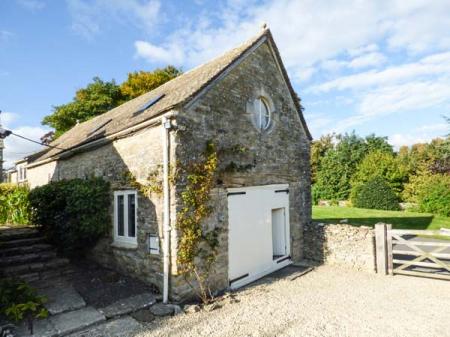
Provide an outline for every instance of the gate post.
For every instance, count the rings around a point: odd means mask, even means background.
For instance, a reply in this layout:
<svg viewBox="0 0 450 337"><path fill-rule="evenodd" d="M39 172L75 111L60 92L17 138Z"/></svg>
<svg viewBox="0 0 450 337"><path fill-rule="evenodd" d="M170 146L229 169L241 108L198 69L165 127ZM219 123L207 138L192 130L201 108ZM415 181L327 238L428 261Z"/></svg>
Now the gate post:
<svg viewBox="0 0 450 337"><path fill-rule="evenodd" d="M376 223L375 226L375 235L376 253L376 257L377 273L380 273L384 275L388 274L387 261L387 229L385 223Z"/></svg>
<svg viewBox="0 0 450 337"><path fill-rule="evenodd" d="M387 270L388 275L393 275L393 254L392 235L391 231L392 229L392 225L387 223L386 228L386 246Z"/></svg>

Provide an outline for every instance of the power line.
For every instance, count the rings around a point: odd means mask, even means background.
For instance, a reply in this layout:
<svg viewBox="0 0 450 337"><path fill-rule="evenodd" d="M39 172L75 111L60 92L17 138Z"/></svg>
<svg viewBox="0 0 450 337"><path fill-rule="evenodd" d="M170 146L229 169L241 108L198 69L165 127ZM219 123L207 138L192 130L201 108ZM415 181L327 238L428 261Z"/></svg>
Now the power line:
<svg viewBox="0 0 450 337"><path fill-rule="evenodd" d="M53 148L61 150L65 150L66 149L55 146L51 145L36 141L21 135L15 133L11 131L11 134L15 136L31 142L41 145L51 148Z"/></svg>

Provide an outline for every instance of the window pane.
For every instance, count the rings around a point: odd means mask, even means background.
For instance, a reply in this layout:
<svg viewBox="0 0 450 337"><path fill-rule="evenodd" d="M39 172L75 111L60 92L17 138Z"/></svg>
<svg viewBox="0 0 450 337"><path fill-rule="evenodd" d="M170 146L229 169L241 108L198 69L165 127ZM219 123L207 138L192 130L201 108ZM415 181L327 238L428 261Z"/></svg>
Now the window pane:
<svg viewBox="0 0 450 337"><path fill-rule="evenodd" d="M128 236L131 237L135 237L135 225L136 221L135 216L135 195L133 194L129 194L128 197Z"/></svg>
<svg viewBox="0 0 450 337"><path fill-rule="evenodd" d="M117 196L117 217L118 231L118 236L124 236L124 196L122 195L118 195L120 196Z"/></svg>

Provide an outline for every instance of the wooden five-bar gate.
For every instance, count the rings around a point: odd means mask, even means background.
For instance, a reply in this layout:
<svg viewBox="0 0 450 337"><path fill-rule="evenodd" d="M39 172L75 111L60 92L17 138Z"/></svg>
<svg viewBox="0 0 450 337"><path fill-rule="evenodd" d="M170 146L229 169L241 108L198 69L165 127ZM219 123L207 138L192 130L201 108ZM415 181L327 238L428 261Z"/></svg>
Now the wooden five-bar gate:
<svg viewBox="0 0 450 337"><path fill-rule="evenodd" d="M376 261L378 273L393 275L398 274L405 275L418 276L446 280L450 280L450 233L446 231L420 230L402 230L392 229L392 225L382 224L375 225L376 232Z"/></svg>

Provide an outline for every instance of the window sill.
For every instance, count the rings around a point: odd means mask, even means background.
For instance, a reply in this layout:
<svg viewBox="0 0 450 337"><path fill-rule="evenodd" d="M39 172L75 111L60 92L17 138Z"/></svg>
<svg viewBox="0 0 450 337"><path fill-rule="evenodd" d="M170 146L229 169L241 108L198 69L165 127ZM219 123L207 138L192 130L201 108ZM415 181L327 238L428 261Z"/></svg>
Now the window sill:
<svg viewBox="0 0 450 337"><path fill-rule="evenodd" d="M113 248L125 250L137 250L138 246L137 243L132 243L118 242L116 241L111 244L111 245Z"/></svg>

